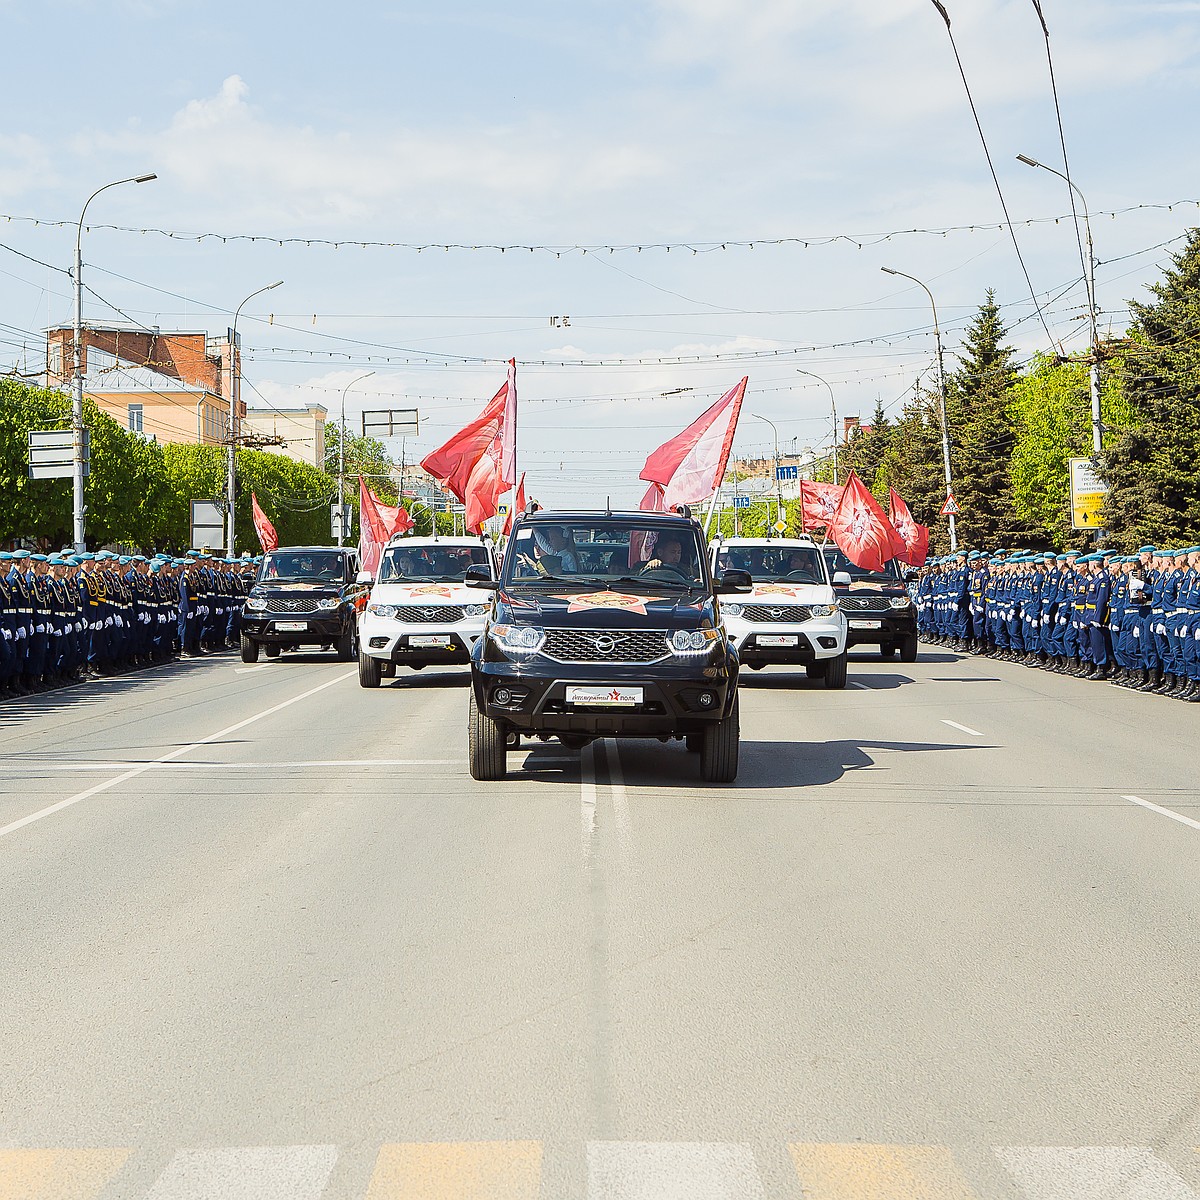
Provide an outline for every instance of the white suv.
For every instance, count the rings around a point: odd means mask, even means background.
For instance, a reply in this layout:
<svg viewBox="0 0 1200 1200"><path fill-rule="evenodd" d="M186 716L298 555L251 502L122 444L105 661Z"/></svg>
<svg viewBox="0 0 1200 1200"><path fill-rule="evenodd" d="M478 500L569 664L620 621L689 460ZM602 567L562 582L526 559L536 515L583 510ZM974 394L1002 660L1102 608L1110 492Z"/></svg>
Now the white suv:
<svg viewBox="0 0 1200 1200"><path fill-rule="evenodd" d="M374 580L366 573L359 578L372 584L369 599L359 621L359 684L365 688L379 688L382 677L394 677L400 664L416 670L433 665L469 664L472 647L481 635L490 602L481 602L487 594L464 586L467 568L482 565L494 579L497 573L496 555L490 540L470 537L395 537L384 549Z"/></svg>
<svg viewBox="0 0 1200 1200"><path fill-rule="evenodd" d="M755 584L751 594L721 602L721 613L729 638L737 648L742 664L757 671L770 664L804 666L809 678L822 678L827 689L845 688L847 671L847 624L829 579L824 556L811 537L718 539L710 544L713 575L717 577L726 569L748 570Z"/></svg>

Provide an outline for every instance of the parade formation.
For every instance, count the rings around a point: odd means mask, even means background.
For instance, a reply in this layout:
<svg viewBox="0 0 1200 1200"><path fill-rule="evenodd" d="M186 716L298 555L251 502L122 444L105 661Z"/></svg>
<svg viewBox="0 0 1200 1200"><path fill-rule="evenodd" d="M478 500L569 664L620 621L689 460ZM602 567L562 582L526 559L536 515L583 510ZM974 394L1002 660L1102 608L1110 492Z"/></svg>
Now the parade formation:
<svg viewBox="0 0 1200 1200"><path fill-rule="evenodd" d="M236 644L243 601L257 571L257 560L218 558L202 552L178 558L165 554L127 556L108 551L44 554L21 550L0 552L0 701L217 651Z"/></svg>

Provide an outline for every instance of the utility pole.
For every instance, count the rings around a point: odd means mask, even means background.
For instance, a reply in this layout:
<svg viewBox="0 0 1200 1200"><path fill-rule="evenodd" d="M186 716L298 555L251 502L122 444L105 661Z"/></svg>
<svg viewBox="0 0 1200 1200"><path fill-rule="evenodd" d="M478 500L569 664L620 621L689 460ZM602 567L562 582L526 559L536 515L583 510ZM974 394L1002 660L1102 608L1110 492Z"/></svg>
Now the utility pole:
<svg viewBox="0 0 1200 1200"><path fill-rule="evenodd" d="M342 546L344 541L345 529L345 501L344 494L345 472L345 454L346 426L345 407L346 395L351 386L373 375L375 371L370 371L352 380L343 388L341 396L339 454L338 502L339 518L338 526L339 530L337 545Z"/></svg>
<svg viewBox="0 0 1200 1200"><path fill-rule="evenodd" d="M831 385L822 377L810 371L797 368L797 372L813 378L824 384L829 391L830 396L833 427L833 481L836 486L839 482L839 469L838 448L840 437L838 426L838 418L834 393Z"/></svg>
<svg viewBox="0 0 1200 1200"><path fill-rule="evenodd" d="M779 453L778 432L774 423L768 419L757 414L750 414L757 419L762 420L772 427L774 438L774 471L776 491L777 509L776 523L782 523L782 497L781 482L779 478Z"/></svg>

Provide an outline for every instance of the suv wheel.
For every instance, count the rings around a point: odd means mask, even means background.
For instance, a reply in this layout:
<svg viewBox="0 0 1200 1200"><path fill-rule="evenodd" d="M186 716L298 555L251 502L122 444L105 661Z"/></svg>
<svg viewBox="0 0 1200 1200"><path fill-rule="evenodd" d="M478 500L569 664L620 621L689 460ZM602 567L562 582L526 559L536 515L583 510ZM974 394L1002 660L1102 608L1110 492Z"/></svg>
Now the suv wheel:
<svg viewBox="0 0 1200 1200"><path fill-rule="evenodd" d="M911 663L916 661L918 656L918 637L914 634L910 634L901 642L900 649L900 656L902 661L906 663Z"/></svg>
<svg viewBox="0 0 1200 1200"><path fill-rule="evenodd" d="M257 663L259 656L259 645L243 633L240 637L240 646L241 660L245 663L250 664Z"/></svg>
<svg viewBox="0 0 1200 1200"><path fill-rule="evenodd" d="M358 675L360 686L364 688L379 688L381 680L380 661L360 650L358 658Z"/></svg>
<svg viewBox="0 0 1200 1200"><path fill-rule="evenodd" d="M352 625L349 632L336 640L335 648L339 661L347 662L354 661L358 656L358 643L356 627Z"/></svg>
<svg viewBox="0 0 1200 1200"><path fill-rule="evenodd" d="M831 659L826 660L826 669L824 679L826 689L842 689L846 686L847 676L848 655L847 651L843 651L841 655Z"/></svg>
<svg viewBox="0 0 1200 1200"><path fill-rule="evenodd" d="M702 780L715 783L731 783L736 777L738 769L740 738L740 706L737 692L728 717L707 727L703 734L703 740L700 750L700 766Z"/></svg>
<svg viewBox="0 0 1200 1200"><path fill-rule="evenodd" d="M498 725L478 709L473 689L469 692L468 731L468 749L470 773L473 779L481 781L501 780L506 777L507 753L505 734Z"/></svg>

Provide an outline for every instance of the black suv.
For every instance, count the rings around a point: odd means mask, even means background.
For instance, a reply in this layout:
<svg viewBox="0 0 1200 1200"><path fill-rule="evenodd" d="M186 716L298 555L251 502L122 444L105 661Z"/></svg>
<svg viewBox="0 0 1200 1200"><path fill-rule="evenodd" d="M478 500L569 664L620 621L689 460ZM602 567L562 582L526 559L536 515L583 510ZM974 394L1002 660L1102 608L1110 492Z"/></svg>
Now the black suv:
<svg viewBox="0 0 1200 1200"><path fill-rule="evenodd" d="M357 549L325 546L281 547L265 555L259 574L245 602L241 619L241 659L247 663L257 662L261 647L269 657L277 657L281 650L309 646L331 646L342 661L354 661L358 658L357 619L368 598L370 585L357 582L358 558Z"/></svg>
<svg viewBox="0 0 1200 1200"><path fill-rule="evenodd" d="M848 623L847 648L862 644L878 644L881 657L890 658L898 651L903 662L916 662L918 648L916 610L905 581L916 573L895 559L887 561L879 573L857 567L838 549L830 544L824 551L838 601Z"/></svg>
<svg viewBox="0 0 1200 1200"><path fill-rule="evenodd" d="M555 737L566 747L581 748L598 737L684 739L689 750L699 751L701 776L710 782L731 782L737 774L739 746L738 658L722 624L716 593L749 591L752 581L746 572L728 571L714 587L699 525L684 508L677 513L537 512L519 519L506 546L501 579L490 580L485 567L468 569L467 585L498 592L483 633L472 652L472 692L469 708L469 758L472 777L483 780L504 778L507 747L519 744L520 736Z"/></svg>

